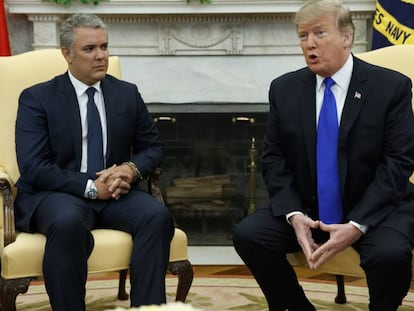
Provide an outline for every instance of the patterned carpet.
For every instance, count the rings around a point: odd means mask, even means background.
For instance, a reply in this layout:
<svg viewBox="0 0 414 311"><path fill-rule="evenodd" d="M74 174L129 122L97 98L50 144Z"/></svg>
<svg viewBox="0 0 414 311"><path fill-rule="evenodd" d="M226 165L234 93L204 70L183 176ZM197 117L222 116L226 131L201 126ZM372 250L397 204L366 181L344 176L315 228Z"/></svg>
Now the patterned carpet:
<svg viewBox="0 0 414 311"><path fill-rule="evenodd" d="M187 302L198 308L207 311L235 310L246 311L264 311L268 309L264 298L254 279L249 276L221 276L217 277L195 277ZM336 286L330 282L324 282L302 281L301 283L317 310L341 311L345 310L360 311L367 310L368 294L365 286L346 286L348 303L344 305L338 305L333 302L336 291ZM120 301L116 300L117 284L117 279L96 279L88 281L87 287L87 311L101 311L118 307L128 307L129 301ZM19 296L17 300L17 311L51 311L42 282L36 282L30 286L28 293ZM399 311L414 311L414 292L410 292ZM168 276L167 281L168 302L173 300L176 287L176 279Z"/></svg>

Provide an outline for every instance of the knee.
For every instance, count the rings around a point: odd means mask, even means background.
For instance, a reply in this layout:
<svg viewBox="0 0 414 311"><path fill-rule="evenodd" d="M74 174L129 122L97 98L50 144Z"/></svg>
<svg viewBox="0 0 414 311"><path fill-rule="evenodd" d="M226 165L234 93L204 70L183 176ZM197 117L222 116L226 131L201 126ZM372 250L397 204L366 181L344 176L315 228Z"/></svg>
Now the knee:
<svg viewBox="0 0 414 311"><path fill-rule="evenodd" d="M52 249L57 250L61 253L66 253L68 257L75 256L81 252L91 253L94 243L92 234L88 229L84 221L81 217L58 217L50 226L46 233L47 239L47 249L50 250Z"/></svg>
<svg viewBox="0 0 414 311"><path fill-rule="evenodd" d="M153 211L152 219L153 221L157 226L167 228L171 226L173 226L172 223L172 219L171 215L168 210L165 206L156 202L157 206L151 210Z"/></svg>
<svg viewBox="0 0 414 311"><path fill-rule="evenodd" d="M174 231L174 226L173 221L171 215L166 207L157 201L154 200L153 205L146 210L146 215L143 220L143 222L139 221L136 227L138 231L142 224L146 231L151 231L158 234L163 233L167 234L172 236Z"/></svg>
<svg viewBox="0 0 414 311"><path fill-rule="evenodd" d="M233 244L237 252L240 253L247 249L252 242L253 242L253 238L254 234L252 226L249 222L248 218L245 218L237 225L233 234Z"/></svg>
<svg viewBox="0 0 414 311"><path fill-rule="evenodd" d="M60 236L64 237L73 238L73 235L86 230L86 226L84 225L85 221L78 215L68 215L67 213L63 214L55 218L53 222L49 227L47 234L48 235L52 234L56 236Z"/></svg>
<svg viewBox="0 0 414 311"><path fill-rule="evenodd" d="M404 271L411 271L412 256L412 252L410 248L406 247L400 247L395 244L390 245L384 245L383 247L379 247L371 249L369 253L364 255L364 259L360 261L362 266L368 268L378 268L384 271L390 271L392 274L399 270Z"/></svg>

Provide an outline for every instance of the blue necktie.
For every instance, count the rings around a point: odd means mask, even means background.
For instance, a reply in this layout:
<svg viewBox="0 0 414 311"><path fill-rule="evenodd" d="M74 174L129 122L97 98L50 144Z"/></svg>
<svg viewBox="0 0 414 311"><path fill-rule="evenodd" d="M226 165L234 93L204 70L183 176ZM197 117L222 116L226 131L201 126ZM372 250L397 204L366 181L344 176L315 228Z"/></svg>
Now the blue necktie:
<svg viewBox="0 0 414 311"><path fill-rule="evenodd" d="M104 168L103 147L103 143L102 130L100 118L98 110L95 103L94 98L95 88L91 87L86 90L88 96L87 111L88 134L87 141L87 172L90 178L95 179L96 177L96 173Z"/></svg>
<svg viewBox="0 0 414 311"><path fill-rule="evenodd" d="M343 210L338 169L338 159L337 155L338 143L338 121L335 97L330 88L335 84L334 80L328 77L324 80L325 86L324 96L319 118L317 133L317 186L318 196L319 218L323 222L328 224L341 223L343 219Z"/></svg>

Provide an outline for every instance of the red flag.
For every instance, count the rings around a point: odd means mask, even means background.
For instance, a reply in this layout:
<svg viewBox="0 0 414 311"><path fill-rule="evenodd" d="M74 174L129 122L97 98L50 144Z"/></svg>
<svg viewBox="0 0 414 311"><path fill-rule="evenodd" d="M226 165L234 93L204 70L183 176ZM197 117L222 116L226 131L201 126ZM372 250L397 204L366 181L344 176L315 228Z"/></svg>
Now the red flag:
<svg viewBox="0 0 414 311"><path fill-rule="evenodd" d="M4 0L0 0L0 56L11 56L10 47L8 33L6 17L5 13Z"/></svg>

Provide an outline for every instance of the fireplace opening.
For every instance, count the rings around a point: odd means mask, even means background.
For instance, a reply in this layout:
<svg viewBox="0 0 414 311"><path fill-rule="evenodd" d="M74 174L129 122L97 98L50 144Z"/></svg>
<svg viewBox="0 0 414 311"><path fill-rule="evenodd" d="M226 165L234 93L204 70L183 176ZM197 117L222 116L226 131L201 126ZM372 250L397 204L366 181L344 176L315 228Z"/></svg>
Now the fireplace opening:
<svg viewBox="0 0 414 311"><path fill-rule="evenodd" d="M235 225L252 210L263 205L267 197L260 173L260 160L262 141L266 119L266 113L251 113L245 114L223 113L195 113L153 114L154 119L157 123L161 138L166 146L166 159L162 166L163 174L161 180L161 186L166 204L172 215L177 226L186 231L189 241L189 245L232 245L232 233Z"/></svg>

